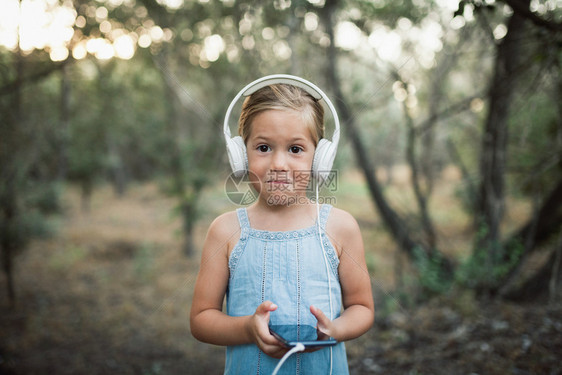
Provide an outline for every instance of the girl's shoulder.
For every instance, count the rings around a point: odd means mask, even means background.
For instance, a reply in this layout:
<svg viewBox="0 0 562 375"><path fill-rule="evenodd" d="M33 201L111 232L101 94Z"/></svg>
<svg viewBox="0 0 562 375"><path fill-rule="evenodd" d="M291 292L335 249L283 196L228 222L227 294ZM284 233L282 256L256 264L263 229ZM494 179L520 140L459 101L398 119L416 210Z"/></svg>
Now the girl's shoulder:
<svg viewBox="0 0 562 375"><path fill-rule="evenodd" d="M332 206L326 225L326 231L331 238L339 255L343 250L344 244L356 243L357 240L361 240L361 231L356 219L347 211Z"/></svg>
<svg viewBox="0 0 562 375"><path fill-rule="evenodd" d="M232 244L234 244L238 241L240 234L240 227L236 211L230 211L220 215L213 220L209 227L207 235L207 240L217 242L229 244L228 248L232 248Z"/></svg>
<svg viewBox="0 0 562 375"><path fill-rule="evenodd" d="M221 225L236 223L238 223L238 218L237 213L234 209L233 211L229 211L221 214L214 219L212 224Z"/></svg>
<svg viewBox="0 0 562 375"><path fill-rule="evenodd" d="M354 217L348 212L342 209L336 207L332 207L330 211L330 215L329 215L327 223L328 227L332 226L332 228L341 231L359 229L358 223Z"/></svg>

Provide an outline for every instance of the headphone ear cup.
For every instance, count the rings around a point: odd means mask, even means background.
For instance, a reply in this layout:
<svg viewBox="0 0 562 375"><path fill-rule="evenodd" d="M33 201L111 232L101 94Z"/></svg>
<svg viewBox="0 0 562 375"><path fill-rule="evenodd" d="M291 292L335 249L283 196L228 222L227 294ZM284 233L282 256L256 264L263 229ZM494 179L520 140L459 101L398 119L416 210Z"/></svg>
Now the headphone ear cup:
<svg viewBox="0 0 562 375"><path fill-rule="evenodd" d="M330 174L337 150L336 146L332 142L324 138L319 141L315 151L313 162L312 170L314 177L321 181L325 180L328 176Z"/></svg>
<svg viewBox="0 0 562 375"><path fill-rule="evenodd" d="M229 159L230 164L233 172L236 177L240 177L247 171L248 167L248 162L246 148L243 139L239 136L231 138L227 139L227 151Z"/></svg>

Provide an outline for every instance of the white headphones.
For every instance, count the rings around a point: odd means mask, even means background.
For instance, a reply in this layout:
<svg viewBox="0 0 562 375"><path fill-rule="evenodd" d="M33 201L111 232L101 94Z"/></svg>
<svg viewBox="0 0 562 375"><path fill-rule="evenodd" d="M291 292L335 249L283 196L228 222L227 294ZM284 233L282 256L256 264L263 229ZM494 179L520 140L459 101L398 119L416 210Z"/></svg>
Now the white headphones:
<svg viewBox="0 0 562 375"><path fill-rule="evenodd" d="M234 107L241 96L247 97L264 87L275 84L287 84L300 87L317 100L323 99L331 111L335 126L331 142L323 137L317 144L314 156L312 168L312 172L315 177L321 180L326 179L330 174L337 151L340 133L340 126L337 113L332 103L322 90L312 83L302 78L295 76L283 74L276 74L263 77L256 80L244 87L234 98L227 110L224 122L224 132L229 160L230 164L235 176L240 177L248 170L248 161L246 148L243 139L239 136L231 137L231 133L229 125L229 118Z"/></svg>

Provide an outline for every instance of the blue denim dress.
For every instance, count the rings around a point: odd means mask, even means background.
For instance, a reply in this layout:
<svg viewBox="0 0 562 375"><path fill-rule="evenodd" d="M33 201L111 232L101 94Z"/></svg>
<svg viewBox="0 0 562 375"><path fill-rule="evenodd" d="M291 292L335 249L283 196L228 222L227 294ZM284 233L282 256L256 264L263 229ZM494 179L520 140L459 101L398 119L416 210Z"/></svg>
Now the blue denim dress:
<svg viewBox="0 0 562 375"><path fill-rule="evenodd" d="M230 256L229 265L230 274L227 292L227 314L233 316L245 316L255 314L256 307L268 299L278 305L277 310L270 313L270 325L295 325L292 340L299 340L299 327L306 325L316 326L317 321L310 311L310 305L318 306L329 318L330 314L330 292L332 296L332 315L334 319L341 314L342 304L341 288L339 283L338 270L339 259L335 250L324 232L331 207L323 204L320 211L320 225L322 229L320 236L317 226L292 231L276 232L253 229L250 225L246 209L242 208L237 210L241 231L240 238ZM278 374L330 374L330 362L332 362L332 374L349 374L344 342L335 346L319 350L315 352L294 354L284 363ZM255 344L227 346L226 355L225 374L238 374L242 375L257 374L269 375L273 372L279 360L270 357L260 351ZM320 241L323 241L328 261L328 273L325 264ZM328 278L331 278L331 290L329 291Z"/></svg>

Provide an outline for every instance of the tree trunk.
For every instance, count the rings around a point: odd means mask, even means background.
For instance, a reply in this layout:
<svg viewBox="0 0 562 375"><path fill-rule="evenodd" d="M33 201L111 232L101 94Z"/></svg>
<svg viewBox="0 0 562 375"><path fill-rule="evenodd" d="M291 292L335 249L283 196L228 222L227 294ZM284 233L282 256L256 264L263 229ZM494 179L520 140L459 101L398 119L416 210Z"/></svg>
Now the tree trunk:
<svg viewBox="0 0 562 375"><path fill-rule="evenodd" d="M511 285L518 277L525 261L531 253L532 253L553 236L561 230L562 226L562 180L560 180L550 194L543 202L536 215L532 217L512 235L509 239L505 241L503 246L506 250L502 259L503 264L511 264L511 268L503 278L498 281L496 286L489 291L494 294L497 293L501 296L508 296L513 294ZM541 285L546 288L548 284ZM541 280L546 283L546 279ZM515 261L510 259L515 258Z"/></svg>
<svg viewBox="0 0 562 375"><path fill-rule="evenodd" d="M549 281L548 289L549 293L549 302L553 304L556 300L558 295L557 290L558 285L562 279L561 277L562 269L561 265L562 261L562 232L560 232L558 240L558 245L554 252L552 256L551 277Z"/></svg>
<svg viewBox="0 0 562 375"><path fill-rule="evenodd" d="M173 186L171 192L179 201L178 206L182 221L182 228L184 241L182 251L186 256L190 256L194 255L193 232L196 199L190 199L188 190L190 182L184 164L180 143L184 137L180 130L180 118L179 114L178 103L181 99L180 93L178 91L178 84L170 74L167 52L163 50L159 57L159 61L154 60L161 75L166 89L167 107L167 116L168 132L170 136L170 151L171 155L170 166L171 177Z"/></svg>
<svg viewBox="0 0 562 375"><path fill-rule="evenodd" d="M560 255L562 251L562 240L559 238L556 249L550 254L548 259L538 271L531 277L519 286L503 293L501 297L516 301L524 301L535 300L539 297L547 295L550 291L551 297L554 295L556 287L560 280L562 280L562 267L560 267Z"/></svg>
<svg viewBox="0 0 562 375"><path fill-rule="evenodd" d="M59 145L58 154L58 164L57 177L60 182L66 180L68 168L68 149L69 133L70 111L70 83L68 71L68 64L63 64L61 70L60 103L60 122L59 127L57 130L57 136Z"/></svg>
<svg viewBox="0 0 562 375"><path fill-rule="evenodd" d="M121 152L111 132L106 132L106 145L111 160L109 169L110 177L116 197L122 197L125 195L128 185L129 180L126 166L125 165L121 156Z"/></svg>
<svg viewBox="0 0 562 375"><path fill-rule="evenodd" d="M2 253L2 264L7 283L7 293L9 302L12 307L15 306L16 297L13 270L13 259L15 255L14 233L15 229L14 223L16 219L16 207L13 192L6 192L5 201L2 205L2 216L1 220L4 224L0 230L1 242L0 244Z"/></svg>
<svg viewBox="0 0 562 375"><path fill-rule="evenodd" d="M407 136L406 157L412 173L412 184L418 207L421 218L422 227L425 235L426 245L427 249L430 254L436 249L436 235L434 226L428 211L428 200L431 194L432 176L423 172L425 164L431 163L429 160L418 162L416 148L416 129L413 120L408 111L407 105L403 102L403 109L407 130ZM421 137L428 137L433 131L433 127L428 131L423 133ZM422 178L426 183L426 188L424 192L422 186ZM396 78L401 80L396 71L395 73ZM420 174L424 174L423 178Z"/></svg>
<svg viewBox="0 0 562 375"><path fill-rule="evenodd" d="M17 250L16 237L16 231L18 215L18 193L17 184L20 179L18 175L18 167L19 158L17 153L6 151L12 149L19 139L18 130L23 128L22 101L22 86L24 71L23 58L19 43L19 28L18 30L18 41L16 45L15 60L16 82L20 82L14 89L11 97L12 101L10 111L0 124L4 128L1 132L2 136L3 150L0 150L0 178L0 184L5 185L0 187L0 224L0 249L2 256L2 266L7 282L7 292L10 305L14 308L16 301L16 296L13 271L14 256ZM21 0L19 5L21 9Z"/></svg>
<svg viewBox="0 0 562 375"><path fill-rule="evenodd" d="M524 255L531 253L539 245L543 243L551 237L554 232L555 234L562 224L562 180L559 180L557 184L542 204L538 212L535 224L533 217L524 225L506 242L504 246L508 247L515 242L527 243ZM510 254L505 254L504 260Z"/></svg>
<svg viewBox="0 0 562 375"><path fill-rule="evenodd" d="M466 186L467 194L468 195L467 202L472 208L474 205L476 194L476 187L475 187L468 168L463 161L461 156L452 140L448 139L447 144L448 153L453 161L461 171L462 181L464 186Z"/></svg>
<svg viewBox="0 0 562 375"><path fill-rule="evenodd" d="M183 222L183 234L184 238L183 251L184 255L188 257L192 257L195 253L194 234L194 227L196 215L195 210L196 209L195 205L191 202L186 201L182 205L181 209Z"/></svg>
<svg viewBox="0 0 562 375"><path fill-rule="evenodd" d="M375 167L369 158L366 150L362 142L353 117L341 90L341 86L337 72L336 51L334 44L334 27L332 19L334 11L337 7L337 0L328 0L325 5L323 15L323 20L325 24L327 33L331 42L327 52L328 57L327 61L328 65L327 77L329 86L334 91L335 103L341 123L345 124L347 132L354 147L353 148L357 161L365 176L371 197L382 218L401 248L409 254L417 244L414 241L408 234L408 230L397 214L388 204L383 194L381 186L375 173Z"/></svg>
<svg viewBox="0 0 562 375"><path fill-rule="evenodd" d="M121 151L117 137L116 132L110 130L105 123L99 128L103 133L107 153L109 157L108 176L117 197L121 197L125 194L129 181L127 172L121 155ZM109 113L115 110L111 97L114 93L112 87L111 75L114 70L110 64L104 66L98 62L97 65L99 77L98 86L101 93L107 92L107 95L103 95L101 113Z"/></svg>
<svg viewBox="0 0 562 375"><path fill-rule="evenodd" d="M521 41L524 36L525 19L517 13L513 13L508 23L508 32L498 47L494 73L489 95L490 101L490 106L484 129L481 148L480 167L480 182L476 204L475 225L478 235L474 250L474 253L486 251L488 274L493 276L493 270L497 265L497 261L502 252L500 226L504 214L505 198L505 174L508 138L508 123L510 106L512 101L520 58L523 51ZM492 279L484 281L483 290L489 290L496 281ZM530 0L522 0L528 9Z"/></svg>
<svg viewBox="0 0 562 375"><path fill-rule="evenodd" d="M334 44L334 27L332 18L337 6L337 0L327 0L321 16L331 42L327 51L327 75L328 83L334 92L335 102L341 122L345 127L351 140L357 161L364 174L372 200L382 219L393 236L400 249L406 253L410 259L417 261L417 250L422 251L425 255L429 255L427 248L419 242L414 240L409 234L409 230L401 218L390 206L385 198L380 184L375 173L375 168L368 156L350 109L344 99L336 67L336 50ZM444 256L440 254L432 260L437 262L440 273L447 281L452 280L454 267L450 261Z"/></svg>

